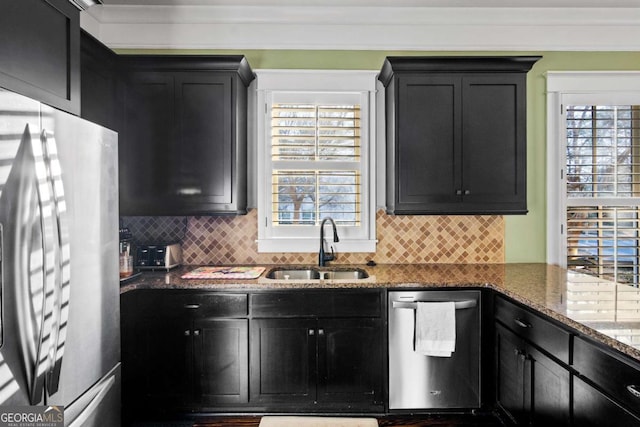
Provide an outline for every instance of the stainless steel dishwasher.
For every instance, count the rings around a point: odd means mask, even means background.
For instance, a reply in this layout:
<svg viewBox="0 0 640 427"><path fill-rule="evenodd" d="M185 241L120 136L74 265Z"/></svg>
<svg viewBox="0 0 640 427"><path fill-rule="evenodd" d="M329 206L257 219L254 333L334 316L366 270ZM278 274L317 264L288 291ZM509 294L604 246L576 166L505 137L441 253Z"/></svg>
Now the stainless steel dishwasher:
<svg viewBox="0 0 640 427"><path fill-rule="evenodd" d="M480 292L467 290L437 291L393 291L388 294L389 372L389 409L417 409L480 408L479 386L480 374ZM418 302L441 302L454 301L456 308L456 348L451 357L434 357L421 355L414 351L415 310Z"/></svg>

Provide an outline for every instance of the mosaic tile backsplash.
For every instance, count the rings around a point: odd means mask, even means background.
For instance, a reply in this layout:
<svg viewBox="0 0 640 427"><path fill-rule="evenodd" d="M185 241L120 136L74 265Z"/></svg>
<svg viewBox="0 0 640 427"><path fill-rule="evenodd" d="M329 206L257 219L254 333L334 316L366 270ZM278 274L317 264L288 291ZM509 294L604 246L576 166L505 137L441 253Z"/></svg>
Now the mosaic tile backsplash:
<svg viewBox="0 0 640 427"><path fill-rule="evenodd" d="M502 216L392 216L381 210L377 214L377 237L379 241L375 253L337 253L337 259L331 264L362 264L371 259L380 264L481 263L504 263L504 221ZM257 210L253 209L243 216L186 217L186 231L182 243L184 264L189 265L280 264L316 264L318 253L257 253ZM173 224L179 230L180 221Z"/></svg>

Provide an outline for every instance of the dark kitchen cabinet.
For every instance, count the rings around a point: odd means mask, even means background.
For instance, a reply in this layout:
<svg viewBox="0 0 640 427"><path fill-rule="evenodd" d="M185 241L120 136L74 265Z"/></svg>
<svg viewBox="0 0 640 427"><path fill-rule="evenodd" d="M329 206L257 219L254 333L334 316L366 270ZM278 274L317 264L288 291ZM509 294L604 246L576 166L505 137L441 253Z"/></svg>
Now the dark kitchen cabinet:
<svg viewBox="0 0 640 427"><path fill-rule="evenodd" d="M125 111L120 141L120 209L122 215L179 215L246 214L246 201L247 87L255 77L243 56L123 56L122 66L125 71L126 86L124 99Z"/></svg>
<svg viewBox="0 0 640 427"><path fill-rule="evenodd" d="M252 295L251 346L250 353L251 375L251 405L271 410L295 410L318 411L337 410L350 412L382 410L383 356L383 328L380 292L299 292L275 293Z"/></svg>
<svg viewBox="0 0 640 427"><path fill-rule="evenodd" d="M124 375L123 398L124 412L131 418L150 410L171 413L190 411L205 411L211 408L227 408L239 406L248 402L248 310L246 294L210 293L165 290L157 291L142 290L127 293L122 296L122 355Z"/></svg>
<svg viewBox="0 0 640 427"><path fill-rule="evenodd" d="M392 214L526 214L526 73L540 57L387 57L379 77L386 89L387 191L387 212Z"/></svg>
<svg viewBox="0 0 640 427"><path fill-rule="evenodd" d="M0 68L0 87L28 96L65 111L79 115L80 105L80 45L79 10L67 0L21 0L19 1L0 1Z"/></svg>
<svg viewBox="0 0 640 427"><path fill-rule="evenodd" d="M496 385L497 403L515 420L518 425L539 425L570 426L570 374L568 370L522 339L507 329L498 324L496 328Z"/></svg>
<svg viewBox="0 0 640 427"><path fill-rule="evenodd" d="M81 31L81 90L80 117L119 132L122 118L122 85L119 77L118 56L112 51L85 31Z"/></svg>
<svg viewBox="0 0 640 427"><path fill-rule="evenodd" d="M570 425L571 419L570 409L571 403L571 374L567 365L569 360L570 334L565 330L527 309L497 296L494 303L495 317L495 360L496 382L496 400L498 404L517 425Z"/></svg>
<svg viewBox="0 0 640 427"><path fill-rule="evenodd" d="M640 364L619 353L583 338L577 337L574 341L574 368L578 371L578 376L574 378L574 391L573 402L574 426L640 426Z"/></svg>
<svg viewBox="0 0 640 427"><path fill-rule="evenodd" d="M633 415L623 407L605 395L595 388L575 376L573 379L573 416L574 426L587 427L618 427L623 426L627 427L640 426L640 418Z"/></svg>

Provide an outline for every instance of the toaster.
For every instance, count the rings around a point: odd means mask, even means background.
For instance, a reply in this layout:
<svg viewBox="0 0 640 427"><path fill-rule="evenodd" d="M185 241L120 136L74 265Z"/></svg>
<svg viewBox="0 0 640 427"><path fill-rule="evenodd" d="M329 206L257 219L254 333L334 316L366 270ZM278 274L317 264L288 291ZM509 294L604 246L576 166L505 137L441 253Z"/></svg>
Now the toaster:
<svg viewBox="0 0 640 427"><path fill-rule="evenodd" d="M144 270L165 270L167 271L182 264L182 251L180 243L174 243L171 244L138 245L136 249L135 266L137 269Z"/></svg>

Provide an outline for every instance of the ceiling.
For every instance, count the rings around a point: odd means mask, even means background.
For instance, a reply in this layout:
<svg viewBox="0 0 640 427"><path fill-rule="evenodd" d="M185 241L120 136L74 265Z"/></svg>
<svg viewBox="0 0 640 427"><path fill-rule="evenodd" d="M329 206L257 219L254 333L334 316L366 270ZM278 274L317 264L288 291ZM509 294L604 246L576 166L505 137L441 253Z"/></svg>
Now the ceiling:
<svg viewBox="0 0 640 427"><path fill-rule="evenodd" d="M123 5L134 6L138 5L153 6L253 6L330 6L353 7L470 7L476 8L480 7L533 8L600 8L604 6L608 8L640 8L640 0L101 0L106 5Z"/></svg>

